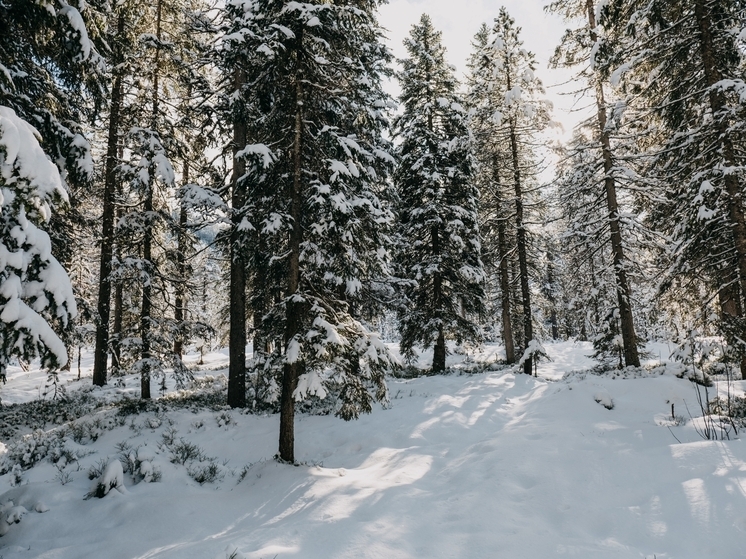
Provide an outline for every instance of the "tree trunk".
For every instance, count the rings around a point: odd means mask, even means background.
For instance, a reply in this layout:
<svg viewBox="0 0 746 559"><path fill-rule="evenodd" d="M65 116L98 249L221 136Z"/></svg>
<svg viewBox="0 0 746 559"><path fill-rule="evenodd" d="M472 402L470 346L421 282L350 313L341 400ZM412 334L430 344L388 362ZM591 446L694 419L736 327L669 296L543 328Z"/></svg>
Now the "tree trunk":
<svg viewBox="0 0 746 559"><path fill-rule="evenodd" d="M444 372L446 368L446 356L447 356L444 332L441 326L438 331L438 335L434 349L432 371L435 374Z"/></svg>
<svg viewBox="0 0 746 559"><path fill-rule="evenodd" d="M511 123L510 135L513 167L515 194L517 247L522 300L525 343L527 349L533 338L533 332L531 298L529 280L527 246L526 231L524 221L524 214L521 175L515 124ZM529 356L524 362L524 374L533 375L533 359Z"/></svg>
<svg viewBox="0 0 746 559"><path fill-rule="evenodd" d="M142 288L141 314L140 318L142 371L141 372L141 399L151 399L151 376L152 342L151 338L152 322L152 277L154 270L152 259L152 251L154 231L153 226L155 177L151 176L144 203L145 222L143 244L143 260L149 268L149 276ZM156 47L153 74L152 109L152 131L157 134L158 130L159 104L160 51L162 12L162 0L157 0L156 9L156 39L158 43Z"/></svg>
<svg viewBox="0 0 746 559"><path fill-rule="evenodd" d="M120 280L114 284L114 314L111 334L110 339L112 362L112 372L118 374L121 370L121 340L123 324L124 303L123 282ZM117 261L121 263L122 253L121 243L114 243L114 253ZM123 195L123 186L121 181L117 183L116 194L117 200L121 200ZM123 208L119 207L116 213L116 220L121 219L124 214ZM119 161L123 159L123 146L120 146L118 152Z"/></svg>
<svg viewBox="0 0 746 559"><path fill-rule="evenodd" d="M443 288L443 279L439 270L433 276L433 308L439 321L438 327L438 334L434 348L432 367L432 373L436 374L444 372L446 368L446 354L447 354L444 328L442 322L442 310L444 305ZM440 229L438 225L433 225L431 232L431 247L432 253L436 258L442 254L440 234Z"/></svg>
<svg viewBox="0 0 746 559"><path fill-rule="evenodd" d="M297 67L294 81L296 106L293 148L293 174L291 198L291 214L293 225L289 241L289 252L287 309L285 337L285 347L286 357L293 343L299 343L298 337L302 323L303 302L295 300L300 286L300 250L303 237L302 226L302 204L303 200L302 183L303 115L303 91L300 71ZM294 362L285 362L282 387L279 450L280 457L284 462L294 463L294 395L301 369L300 356L296 355ZM298 50L302 43L302 34L298 34ZM296 52L297 64L300 65L300 53Z"/></svg>
<svg viewBox="0 0 746 559"><path fill-rule="evenodd" d="M718 70L719 55L712 32L712 23L709 11L704 0L695 0L695 15L700 33L699 40L703 67L707 85L710 89L709 94L710 108L715 119L720 151L726 167L737 168L737 160L733 140L729 132L727 123L717 117L726 109L726 100L722 91L712 87L724 78ZM732 231L738 269L740 294L735 294L739 304L734 308L740 311L738 318L743 320L744 302L746 295L746 219L744 215L743 198L738 177L735 173L728 173L724 178L726 192L728 196L728 210ZM741 371L742 377L746 380L746 360L742 359ZM746 340L746 331L739 337ZM743 352L745 348L738 348Z"/></svg>
<svg viewBox="0 0 746 559"><path fill-rule="evenodd" d="M152 356L151 353L151 337L152 289L151 279L149 276L142 288L142 296L140 322L141 352L142 367L141 372L141 399L151 399L151 388L150 384L151 368L150 360ZM152 259L152 227L149 225L145 227L145 232L143 242L143 261L149 264ZM147 193L143 210L146 215L152 215L153 209L153 200L152 187L150 187Z"/></svg>
<svg viewBox="0 0 746 559"><path fill-rule="evenodd" d="M113 245L115 210L115 195L117 179L116 173L121 109L123 93L121 76L116 74L112 88L105 169L102 224L102 232L98 298L97 306L98 316L94 357L93 384L99 386L104 386L107 382L107 370L111 292L111 286L110 277L112 268ZM124 16L121 12L118 17L117 32L120 37L124 34L125 23Z"/></svg>
<svg viewBox="0 0 746 559"><path fill-rule="evenodd" d="M245 248L241 243L243 234L239 229L244 217L243 213L246 202L246 187L238 181L247 172L244 160L236 157L237 153L245 148L247 141L247 124L243 121L244 115L236 115L234 125L233 152L234 152L232 182L232 222L230 243L230 322L229 345L229 376L227 404L233 408L244 408L246 404L246 344L247 340L246 321L246 283ZM245 86L245 76L242 70L236 70L234 77L234 88L237 92Z"/></svg>
<svg viewBox="0 0 746 559"><path fill-rule="evenodd" d="M496 194L498 202L497 213L498 251L501 297L503 337L506 351L506 359L508 364L514 364L516 360L511 311L511 286L506 235L506 224L501 215L501 206L500 181L497 157L493 158L493 171L496 183Z"/></svg>
<svg viewBox="0 0 746 559"><path fill-rule="evenodd" d="M559 328L557 310L557 302L554 290L554 284L555 280L554 269L553 256L550 251L547 256L548 265L547 276L547 300L551 307L550 316L550 322L553 341L557 341L559 338Z"/></svg>
<svg viewBox="0 0 746 559"><path fill-rule="evenodd" d="M612 174L613 164L609 133L607 127L606 106L602 82L596 79L596 93L598 126L603 155L603 160L605 176L605 189L609 222L611 233L611 239L622 336L624 347L624 358L626 366L640 367L640 363L631 305L631 292L626 273L626 259L623 246L619 216L619 210L615 180ZM593 0L587 0L587 12L592 42L597 41L595 13L595 8Z"/></svg>
<svg viewBox="0 0 746 559"><path fill-rule="evenodd" d="M723 279L723 284L719 289L718 294L721 313L721 321L727 325L734 323L738 323L739 318L744 314L741 305L739 285L736 281L737 271L728 266L728 271L724 271L726 276ZM739 366L742 378L746 378L746 354L742 354L740 358L740 362Z"/></svg>
<svg viewBox="0 0 746 559"><path fill-rule="evenodd" d="M256 249L254 254L255 286L254 294L252 298L253 330L253 344L254 358L263 362L269 355L271 351L271 345L270 336L264 323L263 318L269 307L270 292L267 288L269 267L268 251L261 235L260 235L256 245Z"/></svg>
<svg viewBox="0 0 746 559"><path fill-rule="evenodd" d="M524 219L524 212L522 186L522 180L516 129L517 125L513 118L510 118L510 139L515 196L517 249L518 255L524 328L525 345L524 349L528 348L533 338L533 331L531 299L528 267L527 240ZM508 90L512 90L512 82L510 72L510 60L506 58L506 82ZM530 356L524 363L524 374L533 375L533 360Z"/></svg>
<svg viewBox="0 0 746 559"><path fill-rule="evenodd" d="M184 342L183 335L183 323L186 318L187 277L186 254L188 238L186 232L188 217L186 206L182 203L180 209L178 240L177 255L177 272L178 276L175 288L175 301L174 318L177 328L177 334L174 340L174 353L181 359L183 356L183 348ZM190 168L188 160L184 162L183 177L183 182L184 186L188 185Z"/></svg>

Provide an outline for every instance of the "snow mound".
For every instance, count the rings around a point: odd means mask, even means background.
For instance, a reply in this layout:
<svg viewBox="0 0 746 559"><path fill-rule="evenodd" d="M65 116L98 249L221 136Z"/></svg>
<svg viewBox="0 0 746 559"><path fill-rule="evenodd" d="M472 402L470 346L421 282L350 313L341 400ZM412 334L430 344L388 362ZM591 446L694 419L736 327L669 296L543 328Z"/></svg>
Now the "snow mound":
<svg viewBox="0 0 746 559"><path fill-rule="evenodd" d="M594 395L594 400L599 404L606 408L606 409L611 410L614 408L614 403L612 398L607 391L602 391L598 392Z"/></svg>
<svg viewBox="0 0 746 559"><path fill-rule="evenodd" d="M125 493L124 484L124 474L121 462L117 459L110 460L100 477L96 481L91 491L88 496L91 497L103 498L110 493L113 488L121 493Z"/></svg>

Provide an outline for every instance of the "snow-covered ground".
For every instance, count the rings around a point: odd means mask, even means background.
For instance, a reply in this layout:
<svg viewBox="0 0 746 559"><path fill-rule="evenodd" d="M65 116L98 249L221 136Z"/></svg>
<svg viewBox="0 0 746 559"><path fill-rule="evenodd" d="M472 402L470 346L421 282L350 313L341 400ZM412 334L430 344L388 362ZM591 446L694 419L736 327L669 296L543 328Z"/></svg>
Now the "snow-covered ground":
<svg viewBox="0 0 746 559"><path fill-rule="evenodd" d="M296 457L305 464L294 468L271 460L277 448L278 417L191 409L128 416L119 426L91 429L95 437L63 441L66 450L79 457L62 467L45 460L23 474L22 486L11 487L12 473L0 477L0 503L6 504L2 518L23 516L0 541L1 558L88 559L225 559L229 557L253 559L385 559L478 558L545 559L549 557L693 559L746 557L746 447L740 439L718 442L701 440L684 404L697 416L693 385L668 373L625 379L615 375L563 374L593 366L588 344L547 344L553 362L541 364L538 379L501 371L390 381L391 406L349 424L330 416L299 416L296 429ZM144 471L159 472L160 481L134 483L129 472L105 498L83 499L93 486L87 472L125 454ZM4 402L37 399L44 378L38 373L13 370L2 392ZM470 360L494 361L499 348L488 346ZM208 370L226 365L224 352L208 355ZM653 363L666 358L665 345L648 349ZM117 468L109 468L107 480L115 487L120 480ZM171 461L190 452L202 455L180 464ZM688 421L671 421L671 403ZM199 485L200 470L217 479ZM127 383L101 392L129 390Z"/></svg>

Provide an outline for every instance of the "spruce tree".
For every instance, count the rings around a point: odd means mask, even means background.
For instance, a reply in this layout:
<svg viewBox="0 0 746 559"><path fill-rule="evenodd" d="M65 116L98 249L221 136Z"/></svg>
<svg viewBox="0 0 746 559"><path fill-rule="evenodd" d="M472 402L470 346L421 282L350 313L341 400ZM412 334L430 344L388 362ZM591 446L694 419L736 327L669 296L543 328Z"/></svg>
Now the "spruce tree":
<svg viewBox="0 0 746 559"><path fill-rule="evenodd" d="M534 311L532 302L535 280L532 276L536 251L532 233L528 225L540 204L540 191L538 187L540 134L548 125L550 105L543 99L544 90L542 83L536 76L536 63L534 55L523 48L520 29L504 7L495 20L490 33L481 40L478 36L472 62L471 87L472 123L479 156L479 174L490 184L491 204L494 210L493 221L498 233L498 253L500 268L503 314L510 307L522 309L512 324L522 326L522 332L513 329L522 356L520 360L526 374L533 374L532 348L537 347L534 341ZM506 280L510 275L519 285L516 304L512 304L506 294ZM515 259L508 263L507 256L509 252L515 252ZM507 216L514 222L508 226Z"/></svg>
<svg viewBox="0 0 746 559"><path fill-rule="evenodd" d="M173 370L178 384L189 374L181 361L181 347L189 332L200 328L188 320L184 312L187 278L188 209L204 197L193 181L201 158L189 154L192 145L205 146L203 121L206 117L200 111L187 106L195 97L205 99L210 83L205 77L205 48L202 40L212 30L200 15L203 8L199 2L159 0L152 7L130 2L119 3L111 16L112 71L111 78L111 98L104 177L99 315L93 383L105 383L109 341L113 342L114 360L118 368L128 363L141 372L142 398L150 398L150 378L154 375L164 378L165 370ZM109 336L112 287L114 290L114 336ZM176 169L188 158L192 159L179 177ZM171 300L172 289L177 295L176 305ZM201 135L199 141L192 140L198 129ZM183 188L176 188L180 178Z"/></svg>
<svg viewBox="0 0 746 559"><path fill-rule="evenodd" d="M263 371L269 386L280 386L280 459L294 462L294 403L336 391L340 402L335 412L346 420L371 410L372 401L388 398L383 375L391 362L387 349L362 318L373 281L387 274L386 229L392 218L381 196L392 161L389 143L383 138L390 103L381 86L389 56L376 20L377 1L297 2L261 1L226 4L228 29L225 42L226 79L231 81L235 148L232 241L239 266L248 261L248 247L241 244L241 233L252 232L269 259L282 269L282 275L269 276L277 296L266 311L271 337L280 343L279 351L271 355ZM245 335L234 343L245 343Z"/></svg>
<svg viewBox="0 0 746 559"><path fill-rule="evenodd" d="M488 269L498 276L495 291L499 293L500 318L503 342L505 346L507 364L516 363L513 311L514 285L510 270L510 263L513 253L515 232L511 225L510 194L507 189L509 181L507 177L509 154L505 143L498 141L503 118L496 107L502 103L495 97L501 93L495 82L499 74L496 70L492 47L493 38L490 28L484 23L472 42L473 50L469 61L468 90L466 101L469 112L468 123L472 136L475 165L475 178L480 191L479 210L481 231L483 235L483 258Z"/></svg>
<svg viewBox="0 0 746 559"><path fill-rule="evenodd" d="M0 224L0 287L1 293L0 364L1 373L12 356L27 359L40 355L44 367L62 367L69 361L64 345L71 342L70 321L77 313L68 277L59 261L70 263L73 251L71 226L80 220L77 208L69 208L68 202L90 186L94 168L85 126L102 100L99 87L103 64L98 50L102 47L98 25L103 8L99 2L83 3L77 7L62 3L21 1L0 3L0 183L2 216Z"/></svg>
<svg viewBox="0 0 746 559"><path fill-rule="evenodd" d="M59 171L39 146L39 133L8 107L0 107L0 376L4 377L9 360L14 357L28 361L36 357L41 357L43 367L53 369L65 365L68 360L67 349L57 333L70 326L77 313L75 299L68 275L53 255L49 235L42 229L49 221L53 206L68 199Z"/></svg>
<svg viewBox="0 0 746 559"><path fill-rule="evenodd" d="M740 359L741 373L746 376L746 352L742 342L746 328L746 221L743 194L745 160L743 154L745 131L743 50L745 37L739 32L746 24L743 3L724 0L660 1L614 0L601 11L601 22L612 31L620 46L613 57L614 70L610 79L631 97L630 109L646 115L643 130L649 135L644 144L651 162L646 172L658 187L657 203L649 214L652 225L661 229L672 239L671 272L663 288L674 287L681 277L705 285L710 294L705 299L718 298L720 310L720 329Z"/></svg>
<svg viewBox="0 0 746 559"><path fill-rule="evenodd" d="M397 151L399 162L394 178L398 199L398 244L396 256L398 275L409 282L405 292L407 302L400 315L401 347L405 355L412 357L415 345L434 348L432 370L437 373L446 369L446 339L478 341L480 337L476 319L483 315L485 276L481 259L481 240L479 235L477 209L479 194L475 184L465 110L457 92L458 86L453 69L446 62L440 33L435 30L429 17L425 14L413 28L404 43L410 57L401 61L403 69L398 76L402 91L400 99L404 113L396 120L395 131L400 141Z"/></svg>
<svg viewBox="0 0 746 559"><path fill-rule="evenodd" d="M627 252L619 189L619 184L625 177L625 165L620 162L619 151L613 144L613 131L618 124L619 114L607 100L608 94L605 84L609 76L609 60L616 46L611 33L602 35L604 29L599 18L600 12L608 9L607 3L600 3L597 7L595 2L583 0L558 0L548 5L548 10L563 15L568 21L579 18L586 23L579 28L567 31L552 61L555 66L571 67L581 66L579 76L586 84L587 91L595 97L596 115L585 126L594 131L594 143L577 144L594 150L595 155L590 163L592 167L582 173L583 177L593 182L575 186L595 188L604 196L594 199L605 202L606 217L602 227L597 228L597 234L602 234L610 239L616 290L619 327L623 347L624 363L628 366L639 366L638 340L634 325L632 292L629 277L631 267ZM616 311L610 314L611 321L609 332L613 334L616 329ZM593 159L603 163L594 168ZM596 240L589 235L591 241ZM582 217L577 222L582 223Z"/></svg>

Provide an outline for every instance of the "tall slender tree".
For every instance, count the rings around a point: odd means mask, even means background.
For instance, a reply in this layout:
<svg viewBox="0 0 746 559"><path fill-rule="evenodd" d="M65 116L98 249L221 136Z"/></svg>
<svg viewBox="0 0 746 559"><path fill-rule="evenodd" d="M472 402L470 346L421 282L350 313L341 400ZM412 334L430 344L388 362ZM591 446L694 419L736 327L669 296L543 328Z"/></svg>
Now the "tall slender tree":
<svg viewBox="0 0 746 559"><path fill-rule="evenodd" d="M608 230L613 258L613 267L616 284L617 304L624 355L624 361L627 366L640 366L640 361L632 307L632 296L629 275L630 265L625 247L618 188L619 176L624 173L612 143L612 133L615 121L609 118L609 111L615 107L609 106L605 84L609 76L608 60L614 47L614 42L600 35L601 26L599 12L607 3L597 5L593 0L557 0L548 6L548 10L564 15L567 19L582 18L587 23L578 29L567 31L552 61L555 66L568 67L581 66L580 76L588 85L589 92L595 97L596 114L591 124L603 166L599 187L603 191L607 217Z"/></svg>
<svg viewBox="0 0 746 559"><path fill-rule="evenodd" d="M480 336L475 319L483 315L485 276L481 259L481 242L478 226L477 208L479 193L475 185L465 110L457 93L458 85L452 68L446 62L440 33L435 30L429 17L425 14L413 28L404 43L410 57L401 61L403 69L399 75L403 113L395 122L395 131L401 141L398 151L400 162L395 175L399 204L399 243L397 258L399 274L411 283L406 292L407 303L400 316L401 346L405 354L411 356L415 344L434 348L432 372L442 372L446 366L446 339L478 340Z"/></svg>
<svg viewBox="0 0 746 559"><path fill-rule="evenodd" d="M746 220L743 200L744 160L742 147L745 138L743 68L744 37L737 32L745 26L746 18L743 3L723 0L659 1L614 0L600 10L601 23L608 28L619 45L614 51L612 81L630 96L630 109L644 115L643 128L649 139L644 145L650 158L647 173L659 187L659 202L649 214L655 225L673 239L671 272L697 282L704 281L715 298L719 299L721 314L720 330L726 335L735 356L740 356L741 373L746 376L745 319L746 299ZM663 287L674 285L673 275Z"/></svg>
<svg viewBox="0 0 746 559"><path fill-rule="evenodd" d="M380 197L392 162L389 143L383 138L389 101L381 88L389 57L376 18L377 1L303 2L286 3L272 0L261 0L251 4L227 3L229 30L225 43L226 75L239 77L243 87L232 87L243 109L233 125L246 126L246 135L235 133L236 161L246 161L245 172L233 171L244 199L234 200L233 232L254 231L268 255L284 272L281 283L273 285L279 295L267 311L272 336L283 346L268 362L263 374L271 378L267 385L280 387L280 459L294 462L294 404L311 396L324 397L330 389L339 392L338 415L348 420L371 410L372 401L387 399L384 374L390 360L387 349L355 310L364 307L371 281L387 273L386 228L392 216Z"/></svg>
<svg viewBox="0 0 746 559"><path fill-rule="evenodd" d="M532 242L529 229L527 203L537 198L537 179L540 169L537 152L539 135L549 123L549 105L543 98L544 91L542 83L536 76L536 63L534 55L525 49L520 35L521 31L506 9L502 8L486 41L475 56L482 69L481 75L472 78L476 104L481 104L481 108L474 116L481 114L479 128L492 130L488 136L483 131L476 136L480 143L479 154L492 153L491 161L483 161L481 166L492 174L492 183L501 190L505 189L505 201L512 200L512 212L516 261L510 264L517 269L514 276L520 287L519 301L523 331L520 340L523 367L526 374L533 374L534 318L532 302L531 254ZM503 223L498 223L502 229L506 214L501 196L500 201ZM505 283L507 273L503 265L501 283ZM504 295L503 309L510 304ZM509 250L505 245L502 251L506 256Z"/></svg>

